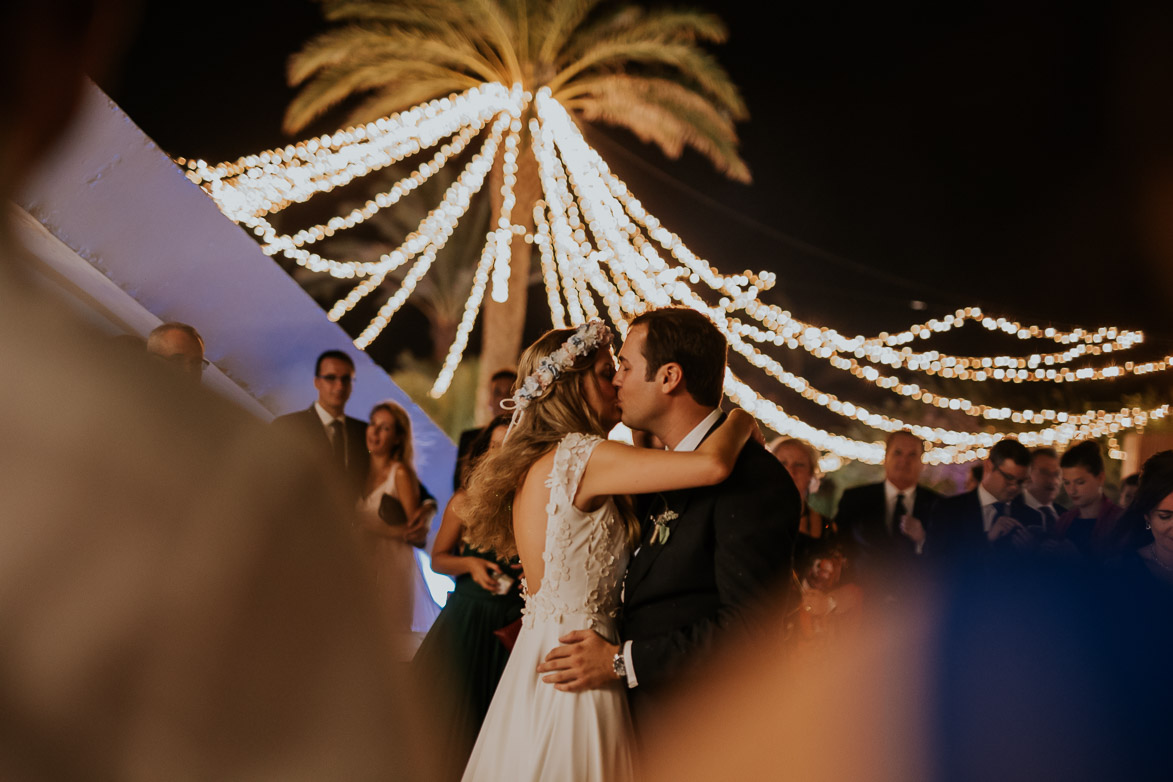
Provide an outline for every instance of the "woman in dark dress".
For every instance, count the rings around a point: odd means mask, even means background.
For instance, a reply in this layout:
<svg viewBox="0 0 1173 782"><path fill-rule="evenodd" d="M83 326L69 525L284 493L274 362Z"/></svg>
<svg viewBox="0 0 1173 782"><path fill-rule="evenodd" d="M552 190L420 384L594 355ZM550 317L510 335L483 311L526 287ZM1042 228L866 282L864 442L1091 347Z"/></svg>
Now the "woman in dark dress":
<svg viewBox="0 0 1173 782"><path fill-rule="evenodd" d="M441 758L451 778L460 778L510 653L496 632L519 620L524 603L520 594L518 565L502 561L492 554L476 550L463 542L465 491L461 487L448 504L431 553L433 570L455 577L455 587L416 655L415 665L433 686L441 709L439 727L444 733ZM469 450L470 463L500 444L510 423L508 417L498 417L483 430Z"/></svg>
<svg viewBox="0 0 1173 782"><path fill-rule="evenodd" d="M1142 544L1139 548L1128 547L1124 554L1113 563L1110 572L1127 595L1129 607L1135 607L1141 621L1155 621L1166 622L1173 613L1173 451L1163 451L1149 458L1144 464L1135 496L1122 520L1126 537Z"/></svg>

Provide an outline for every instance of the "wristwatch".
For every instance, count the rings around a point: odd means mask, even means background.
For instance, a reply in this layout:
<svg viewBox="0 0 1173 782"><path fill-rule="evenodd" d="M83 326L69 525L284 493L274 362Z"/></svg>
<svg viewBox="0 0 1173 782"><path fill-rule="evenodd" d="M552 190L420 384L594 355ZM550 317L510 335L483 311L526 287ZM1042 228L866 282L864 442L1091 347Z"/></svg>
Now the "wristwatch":
<svg viewBox="0 0 1173 782"><path fill-rule="evenodd" d="M626 681L627 676L625 658L622 652L615 654L613 658L613 671L618 679Z"/></svg>

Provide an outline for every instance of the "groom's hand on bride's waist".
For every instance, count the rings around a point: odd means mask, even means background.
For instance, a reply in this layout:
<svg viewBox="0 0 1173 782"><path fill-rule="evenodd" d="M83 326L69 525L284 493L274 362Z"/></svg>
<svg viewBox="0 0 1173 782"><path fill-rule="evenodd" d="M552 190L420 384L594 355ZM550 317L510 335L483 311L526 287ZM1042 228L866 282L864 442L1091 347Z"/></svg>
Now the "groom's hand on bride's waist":
<svg viewBox="0 0 1173 782"><path fill-rule="evenodd" d="M572 692L596 689L617 681L613 661L620 648L608 642L593 630L577 630L558 638L562 645L550 651L543 662L538 665L537 672L543 675L541 681L555 685L558 690Z"/></svg>

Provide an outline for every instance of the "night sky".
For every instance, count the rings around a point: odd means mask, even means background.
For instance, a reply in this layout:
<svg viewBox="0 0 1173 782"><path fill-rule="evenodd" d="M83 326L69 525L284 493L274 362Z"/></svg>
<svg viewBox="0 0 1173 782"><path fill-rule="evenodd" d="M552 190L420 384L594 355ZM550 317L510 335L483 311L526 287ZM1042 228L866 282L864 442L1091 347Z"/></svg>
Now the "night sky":
<svg viewBox="0 0 1173 782"><path fill-rule="evenodd" d="M857 334L894 330L967 304L1039 324L1138 327L1148 331L1153 353L1173 352L1173 328L1164 321L1173 247L1173 7L1125 3L1077 4L1032 2L951 8L839 2L765 4L707 2L730 26L730 42L714 50L747 98L752 119L740 127L742 150L756 180L749 186L728 182L694 153L672 162L616 128L591 128L587 136L643 202L698 253L723 270L770 269L779 275L778 300L806 319ZM285 59L323 26L316 6L304 0L177 0L146 6L121 67L101 84L167 153L218 161L290 142L279 129L283 108L293 94L284 84ZM1022 346L989 338L980 353L1008 351ZM336 128L338 115L299 136ZM910 308L915 299L928 304L924 312Z"/></svg>

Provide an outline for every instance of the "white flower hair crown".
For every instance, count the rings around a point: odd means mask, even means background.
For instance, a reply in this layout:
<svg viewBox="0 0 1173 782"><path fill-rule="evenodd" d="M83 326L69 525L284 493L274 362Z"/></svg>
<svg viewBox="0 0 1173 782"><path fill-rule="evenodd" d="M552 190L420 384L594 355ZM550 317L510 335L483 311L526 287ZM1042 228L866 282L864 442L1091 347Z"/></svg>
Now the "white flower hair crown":
<svg viewBox="0 0 1173 782"><path fill-rule="evenodd" d="M503 400L500 404L503 409L514 411L514 420L535 400L543 396L550 386L580 358L611 342L611 331L607 325L600 320L591 320L579 326L574 333L555 351L539 359L536 370L522 381L518 389L510 399Z"/></svg>

